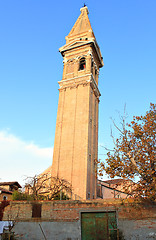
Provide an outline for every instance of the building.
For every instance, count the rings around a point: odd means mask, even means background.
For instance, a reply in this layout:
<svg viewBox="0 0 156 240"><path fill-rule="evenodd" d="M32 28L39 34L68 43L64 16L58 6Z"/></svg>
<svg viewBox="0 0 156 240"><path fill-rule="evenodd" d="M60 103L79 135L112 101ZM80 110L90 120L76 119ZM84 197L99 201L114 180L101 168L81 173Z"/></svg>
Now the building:
<svg viewBox="0 0 156 240"><path fill-rule="evenodd" d="M11 200L12 192L4 188L0 187L0 201L5 200Z"/></svg>
<svg viewBox="0 0 156 240"><path fill-rule="evenodd" d="M52 170L52 176L62 178L71 183L73 191L71 197L73 199L92 199L96 198L97 179L96 176L96 160L98 156L98 109L100 93L98 86L99 67L100 68L104 66L103 59L88 17L88 8L85 6L81 9L81 13L66 39L66 44L62 47L59 50L63 58L63 75L62 79L59 83L59 97L57 117L55 137Z"/></svg>
<svg viewBox="0 0 156 240"><path fill-rule="evenodd" d="M103 180L98 180L97 196L98 198L107 199L112 198L114 199L119 198L123 199L128 198L132 196L132 188L134 188L134 183L132 181L125 179L110 179L112 180L101 181Z"/></svg>
<svg viewBox="0 0 156 240"><path fill-rule="evenodd" d="M17 189L21 188L21 185L16 181L12 182L0 182L0 201L5 200L11 200L12 198L12 194L14 190L19 190Z"/></svg>

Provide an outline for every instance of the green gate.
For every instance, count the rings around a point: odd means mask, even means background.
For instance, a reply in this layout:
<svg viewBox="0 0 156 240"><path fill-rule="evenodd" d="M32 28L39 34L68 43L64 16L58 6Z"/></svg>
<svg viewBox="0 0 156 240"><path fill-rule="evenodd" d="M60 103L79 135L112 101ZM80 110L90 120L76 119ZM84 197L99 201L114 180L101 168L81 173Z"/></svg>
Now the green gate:
<svg viewBox="0 0 156 240"><path fill-rule="evenodd" d="M116 212L111 211L113 212L94 212L86 213L88 212L81 213L81 239L84 240L117 240L117 231Z"/></svg>

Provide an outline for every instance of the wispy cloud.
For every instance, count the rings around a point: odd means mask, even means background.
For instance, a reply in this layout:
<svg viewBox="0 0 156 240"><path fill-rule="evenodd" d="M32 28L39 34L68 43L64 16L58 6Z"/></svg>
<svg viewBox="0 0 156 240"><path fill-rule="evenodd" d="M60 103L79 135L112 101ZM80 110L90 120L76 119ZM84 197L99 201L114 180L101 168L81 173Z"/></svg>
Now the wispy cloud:
<svg viewBox="0 0 156 240"><path fill-rule="evenodd" d="M7 131L0 131L0 181L19 181L19 183L23 184L23 181L26 176L32 176L36 174L40 173L50 166L52 162L52 155L53 149L51 148L41 148L33 143L31 142L28 143L15 136Z"/></svg>

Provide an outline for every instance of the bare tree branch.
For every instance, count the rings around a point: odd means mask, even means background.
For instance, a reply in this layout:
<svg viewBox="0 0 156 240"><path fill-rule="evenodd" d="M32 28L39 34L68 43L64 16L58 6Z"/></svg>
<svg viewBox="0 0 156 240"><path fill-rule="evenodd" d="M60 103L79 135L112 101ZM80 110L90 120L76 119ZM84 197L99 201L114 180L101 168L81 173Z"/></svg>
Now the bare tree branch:
<svg viewBox="0 0 156 240"><path fill-rule="evenodd" d="M47 173L49 174L44 174L36 175L33 177L27 177L26 179L27 181L25 185L25 191L34 197L34 200L38 200L42 198L45 198L50 200L57 196L58 195L63 191L65 194L72 191L71 184L67 181L64 179L60 179L56 177L52 177L51 174Z"/></svg>

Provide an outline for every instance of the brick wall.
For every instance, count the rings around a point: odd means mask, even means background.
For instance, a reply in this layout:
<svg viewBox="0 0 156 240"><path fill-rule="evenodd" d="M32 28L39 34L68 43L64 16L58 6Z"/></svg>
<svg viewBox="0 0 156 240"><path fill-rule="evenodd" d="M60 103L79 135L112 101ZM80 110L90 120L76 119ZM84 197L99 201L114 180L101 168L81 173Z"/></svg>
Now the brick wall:
<svg viewBox="0 0 156 240"><path fill-rule="evenodd" d="M11 201L9 206L5 208L3 216L3 221L8 220L8 216L14 220L16 220L14 231L20 235L21 234L23 240L28 239L42 239L41 225L48 239L81 239L81 212L97 212L116 211L117 215L117 219L118 225L119 230L123 232L124 239L150 239L156 239L156 205L144 204L137 204L130 200L126 200L123 202L119 200L95 200L93 201L45 201L35 202L41 204L41 218L32 218L32 206L34 202L18 201ZM55 238L51 238L52 235Z"/></svg>
<svg viewBox="0 0 156 240"><path fill-rule="evenodd" d="M117 211L119 219L139 219L156 218L156 205L142 204L137 204L129 200L125 200L124 203L119 200L107 200L77 201L65 201L36 201L36 203L40 203L42 205L41 220L52 221L75 221L79 220L80 216L80 212L85 211L108 211L112 210ZM35 221L32 217L32 204L35 202L21 201L11 201L9 206L5 208L4 217L3 215L3 220L7 220L7 216L12 213L12 217L18 215L18 220L23 221Z"/></svg>

